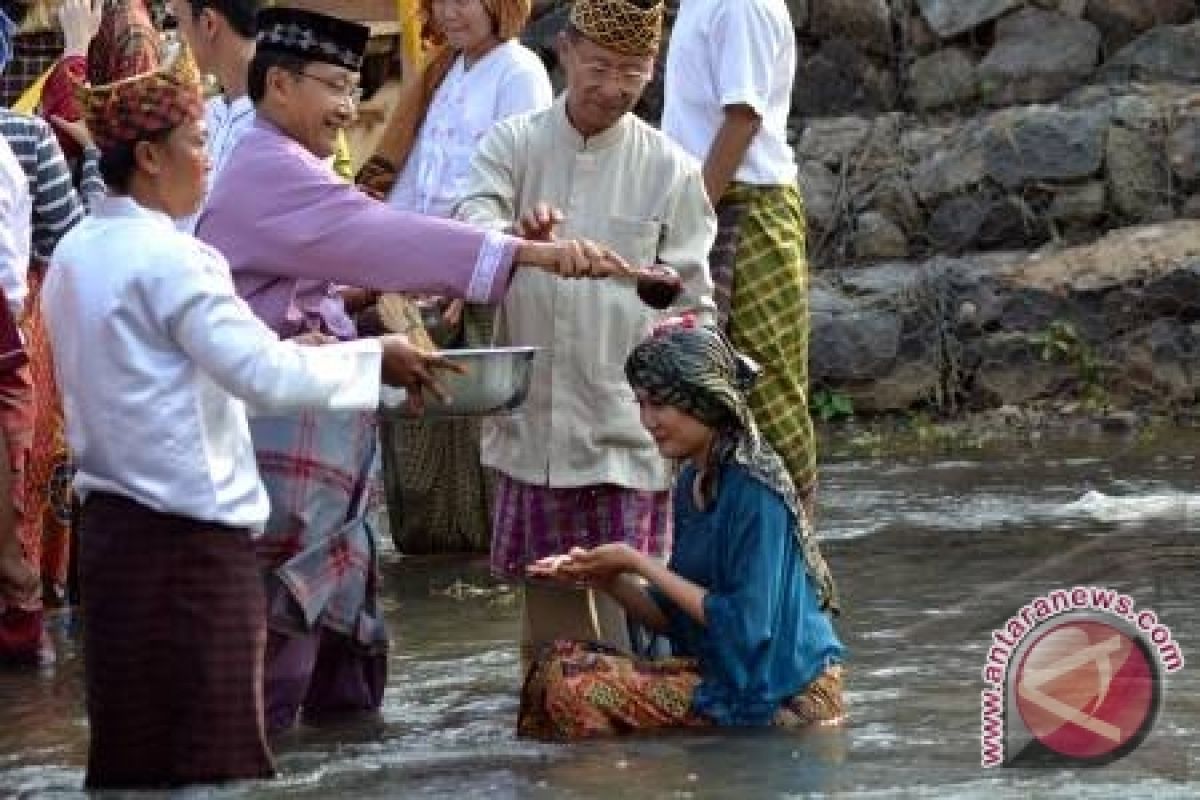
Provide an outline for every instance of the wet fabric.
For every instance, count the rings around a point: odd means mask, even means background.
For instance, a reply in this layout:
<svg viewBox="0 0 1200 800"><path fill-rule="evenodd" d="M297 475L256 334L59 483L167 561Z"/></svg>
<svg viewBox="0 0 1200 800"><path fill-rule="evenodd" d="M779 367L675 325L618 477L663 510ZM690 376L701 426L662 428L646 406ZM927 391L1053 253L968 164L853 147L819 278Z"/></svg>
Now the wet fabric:
<svg viewBox="0 0 1200 800"><path fill-rule="evenodd" d="M581 587L563 585L548 581L529 580L523 584L520 637L520 653L522 672L526 672L534 660L547 646L560 639L595 642L611 647L624 654L637 654L629 622L625 610L618 602L602 591Z"/></svg>
<svg viewBox="0 0 1200 800"><path fill-rule="evenodd" d="M267 621L274 641L266 667L265 683L271 706L272 731L288 726L309 702L317 709L362 710L378 709L386 676L387 633L378 606L378 551L368 516L377 444L375 414L368 412L304 412L296 416L255 418L250 424L261 477L271 501L271 515L255 546L267 589ZM333 660L342 679L361 682L365 689L344 691L322 677L330 672L321 666Z"/></svg>
<svg viewBox="0 0 1200 800"><path fill-rule="evenodd" d="M693 711L693 698L702 678L696 660L687 658L647 660L631 658L601 645L560 640L550 647L528 673L522 692L518 729L519 736L548 740L576 740L666 729L712 727L714 721ZM829 668L798 693L786 700L768 722L775 727L798 728L816 724L837 724L844 716L842 668L836 666Z"/></svg>
<svg viewBox="0 0 1200 800"><path fill-rule="evenodd" d="M692 489L698 472L691 464L682 471L675 492L676 535L669 568L679 576L704 589L703 624L674 603L666 593L654 587L649 592L669 622L665 632L675 656L697 657L703 675L694 697L696 711L722 725L765 725L783 701L820 675L830 665L844 661L846 654L825 608L818 576L829 574L812 538L802 540L795 533L801 522L793 509L741 464L721 465L720 492L712 505L698 508ZM815 555L817 572L808 567Z"/></svg>
<svg viewBox="0 0 1200 800"><path fill-rule="evenodd" d="M274 770L264 731L261 667L266 638L262 589L249 531L153 511L118 495L91 493L83 506L80 536L84 626L84 663L90 738L86 783L87 788L156 788L273 776Z"/></svg>
<svg viewBox="0 0 1200 800"><path fill-rule="evenodd" d="M285 635L273 631L269 633L265 664L266 681L264 692L267 735L279 733L294 725L302 712L307 720L317 721L326 716L377 709L381 706L387 678L387 652L365 653L358 644L326 627L301 635Z"/></svg>

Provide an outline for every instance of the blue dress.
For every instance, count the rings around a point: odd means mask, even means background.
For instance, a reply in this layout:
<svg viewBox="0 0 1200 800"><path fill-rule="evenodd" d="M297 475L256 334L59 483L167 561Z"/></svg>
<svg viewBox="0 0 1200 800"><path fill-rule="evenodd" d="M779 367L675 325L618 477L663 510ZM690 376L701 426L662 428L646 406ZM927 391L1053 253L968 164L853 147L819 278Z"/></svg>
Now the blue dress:
<svg viewBox="0 0 1200 800"><path fill-rule="evenodd" d="M793 534L794 517L778 495L736 463L722 467L718 496L710 510L697 509L691 488L697 471L691 466L684 469L675 486L675 542L669 565L674 572L709 590L703 605L708 626L696 622L657 590L651 593L670 621L669 634L675 655L697 658L702 678L693 698L693 709L722 726L768 725L784 700L801 691L830 665L844 660L844 649L827 614L820 609L816 588L805 570L803 556Z"/></svg>

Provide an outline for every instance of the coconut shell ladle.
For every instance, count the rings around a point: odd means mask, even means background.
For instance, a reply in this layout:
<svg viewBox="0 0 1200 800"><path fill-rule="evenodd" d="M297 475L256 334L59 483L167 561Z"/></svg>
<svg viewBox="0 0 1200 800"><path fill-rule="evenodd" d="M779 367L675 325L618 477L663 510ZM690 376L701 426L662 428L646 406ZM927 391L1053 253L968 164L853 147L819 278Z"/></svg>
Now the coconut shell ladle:
<svg viewBox="0 0 1200 800"><path fill-rule="evenodd" d="M648 306L657 310L664 310L672 306L682 292L683 288L682 280L677 271L665 265L658 264L642 268L637 272L636 291L639 298Z"/></svg>

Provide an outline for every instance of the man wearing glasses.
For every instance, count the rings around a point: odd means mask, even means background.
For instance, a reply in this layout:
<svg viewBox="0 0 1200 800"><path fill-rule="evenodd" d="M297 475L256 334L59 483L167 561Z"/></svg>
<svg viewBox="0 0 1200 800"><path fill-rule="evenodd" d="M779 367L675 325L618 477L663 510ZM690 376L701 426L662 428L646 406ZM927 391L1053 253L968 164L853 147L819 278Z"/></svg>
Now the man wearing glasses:
<svg viewBox="0 0 1200 800"><path fill-rule="evenodd" d="M709 315L713 309L706 259L715 234L715 218L705 193L699 163L631 113L650 78L661 39L663 8L662 0L577 0L557 47L566 75L566 92L548 109L499 122L481 142L455 217L547 242L557 236L584 236L607 245L637 265L663 264L676 269L684 282L679 307ZM531 391L521 415L485 420L482 441L483 463L498 470L491 566L496 575L521 582L529 564L549 555L623 541L643 552L663 557L669 548L671 530L670 469L640 423L638 408L623 372L625 358L657 320L629 285L565 282L549 276L522 274L516 278L496 321L497 344L542 346L546 351L535 365ZM521 654L526 663L545 642L560 637L600 640L628 650L630 643L621 609L604 595L547 585L527 584Z"/></svg>
<svg viewBox="0 0 1200 800"><path fill-rule="evenodd" d="M361 65L369 31L364 25L292 8L266 8L258 15L257 51L250 65L247 90L257 112L253 126L240 139L212 191L197 226L197 236L228 257L238 291L262 320L284 339L305 334L351 340L356 332L338 290L339 284L387 291L433 293L484 303L499 302L519 266L532 266L565 276L603 276L628 272L628 267L607 248L585 241L532 242L448 220L406 213L372 199L337 178L323 160L333 153L338 135L353 119ZM385 683L387 638L377 604L377 553L365 510L377 440L375 413L308 412L300 415L257 417L250 424L259 468L271 501L271 515L256 548L267 579L269 636L266 655L265 696L267 730L277 732L292 725L302 708L310 720L326 714L379 708Z"/></svg>

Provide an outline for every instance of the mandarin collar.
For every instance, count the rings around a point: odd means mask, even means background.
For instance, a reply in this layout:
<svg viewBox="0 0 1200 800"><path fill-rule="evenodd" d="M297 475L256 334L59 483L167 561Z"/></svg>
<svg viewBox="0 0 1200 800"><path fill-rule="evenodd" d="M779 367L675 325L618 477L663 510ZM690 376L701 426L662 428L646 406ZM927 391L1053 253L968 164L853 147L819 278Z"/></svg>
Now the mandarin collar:
<svg viewBox="0 0 1200 800"><path fill-rule="evenodd" d="M148 208L140 204L129 195L107 195L101 201L95 212L96 217L112 218L145 219L175 231L175 225L171 218L164 212Z"/></svg>
<svg viewBox="0 0 1200 800"><path fill-rule="evenodd" d="M560 136L575 152L594 152L606 150L617 144L622 138L627 128L631 124L630 113L626 112L614 125L598 134L586 138L581 135L571 122L566 112L566 92L564 92L554 101L553 112Z"/></svg>

